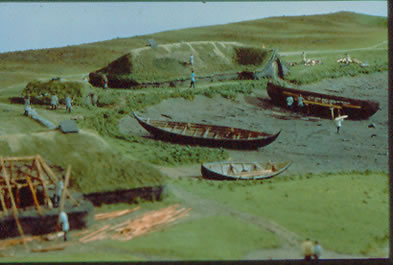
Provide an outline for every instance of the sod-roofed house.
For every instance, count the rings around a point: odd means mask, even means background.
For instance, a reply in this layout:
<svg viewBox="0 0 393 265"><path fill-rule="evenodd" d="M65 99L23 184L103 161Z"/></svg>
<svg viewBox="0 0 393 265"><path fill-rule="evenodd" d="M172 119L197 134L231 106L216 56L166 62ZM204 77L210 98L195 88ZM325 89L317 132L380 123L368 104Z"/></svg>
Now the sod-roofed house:
<svg viewBox="0 0 393 265"><path fill-rule="evenodd" d="M225 80L246 79L257 79L265 77L274 77L278 76L282 77L287 73L287 69L281 62L278 56L276 49L268 49L260 47L246 45L236 42L204 41L198 42L185 42L166 44L160 44L134 49L109 64L103 68L89 74L89 82L93 85L98 87L125 88L152 86L162 87L184 85L189 83L191 72L195 72L196 82L208 82ZM192 64L190 59L192 55Z"/></svg>

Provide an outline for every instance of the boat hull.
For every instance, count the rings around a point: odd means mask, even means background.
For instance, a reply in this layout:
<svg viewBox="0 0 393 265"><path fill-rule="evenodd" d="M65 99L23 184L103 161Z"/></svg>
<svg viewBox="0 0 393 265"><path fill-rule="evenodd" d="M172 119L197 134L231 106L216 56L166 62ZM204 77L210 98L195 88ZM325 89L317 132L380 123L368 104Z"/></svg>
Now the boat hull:
<svg viewBox="0 0 393 265"><path fill-rule="evenodd" d="M349 98L331 95L285 87L274 84L272 82L268 82L267 87L267 92L273 103L280 106L288 109L286 102L286 98L290 95L296 98L300 95L308 102L303 111L309 114L324 118L329 118L336 117L340 115L348 115L348 118L354 120L367 119L378 111L379 107L379 103L374 101L369 101ZM295 109L289 109L295 111L300 111ZM333 106L333 114L331 109Z"/></svg>
<svg viewBox="0 0 393 265"><path fill-rule="evenodd" d="M286 171L291 164L291 162L287 162L279 166L276 171L268 171L262 174L257 172L248 174L250 176L244 176L233 174L225 174L211 168L213 166L220 166L222 167L234 164L233 162L214 162L210 163L206 163L201 165L201 173L204 178L214 180L228 180L232 181L237 180L259 180L268 179L278 175ZM234 163L236 164L242 164L244 163ZM245 164L250 164L249 162Z"/></svg>
<svg viewBox="0 0 393 265"><path fill-rule="evenodd" d="M154 126L143 120L134 113L134 117L136 118L140 125L156 138L166 141L174 142L184 144L193 145L197 145L213 147L220 147L232 149L257 149L261 147L265 146L273 142L279 135L281 131L273 135L269 135L253 139L228 139L216 138L218 139L192 136L179 134L180 133L173 133L158 127ZM220 126L213 126L216 128L223 128L228 129L228 127ZM208 125L194 124L192 125L204 126Z"/></svg>

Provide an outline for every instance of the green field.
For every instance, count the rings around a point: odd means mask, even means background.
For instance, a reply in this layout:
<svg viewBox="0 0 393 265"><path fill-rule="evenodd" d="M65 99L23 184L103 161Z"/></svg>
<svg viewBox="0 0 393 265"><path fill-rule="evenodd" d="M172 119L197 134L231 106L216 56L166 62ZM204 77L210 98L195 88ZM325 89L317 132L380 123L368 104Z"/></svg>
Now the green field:
<svg viewBox="0 0 393 265"><path fill-rule="evenodd" d="M308 237L318 239L325 249L354 256L362 255L369 256L384 255L381 251L389 237L388 230L388 205L389 195L387 186L388 178L384 173L351 172L352 173L281 177L268 181L255 183L235 182L219 182L196 179L186 179L170 180L169 184L175 188L185 190L184 197L175 197L172 193L164 202L146 203L139 205L146 209L158 209L172 203L181 203L182 206L191 208L191 214L176 225L171 225L158 231L127 242L113 241L99 241L83 245L74 245L66 252L40 254L27 258L18 259L18 261L119 261L159 259L164 260L172 259L189 260L239 260L248 254L261 249L278 249L286 243L284 239L259 225L266 218L277 225L289 230L302 239ZM105 207L97 212L131 207L126 205L119 205L119 207ZM106 253L107 255L91 253L92 249L98 253ZM16 259L3 259L12 262Z"/></svg>

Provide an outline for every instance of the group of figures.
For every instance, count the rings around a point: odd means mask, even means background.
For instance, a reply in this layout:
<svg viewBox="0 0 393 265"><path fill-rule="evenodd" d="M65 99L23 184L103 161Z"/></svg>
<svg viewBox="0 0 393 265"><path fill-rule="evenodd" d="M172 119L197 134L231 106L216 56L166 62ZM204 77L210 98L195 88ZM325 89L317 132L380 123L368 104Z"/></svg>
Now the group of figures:
<svg viewBox="0 0 393 265"><path fill-rule="evenodd" d="M322 248L317 240L313 242L311 240L307 238L302 244L301 246L305 261L306 260L312 260L312 259L316 260L320 259L320 258L322 254Z"/></svg>
<svg viewBox="0 0 393 265"><path fill-rule="evenodd" d="M51 110L56 110L59 100L56 94L53 94L51 98ZM65 98L66 108L66 112L71 112L72 110L72 100L70 96L68 94Z"/></svg>
<svg viewBox="0 0 393 265"><path fill-rule="evenodd" d="M31 110L31 101L30 96L25 96L24 101L24 115L27 116L29 111ZM52 110L56 110L59 102L59 100L56 94L51 95L50 108ZM72 100L70 96L68 95L67 95L64 100L65 100L66 108L66 112L67 112L71 113L72 109Z"/></svg>

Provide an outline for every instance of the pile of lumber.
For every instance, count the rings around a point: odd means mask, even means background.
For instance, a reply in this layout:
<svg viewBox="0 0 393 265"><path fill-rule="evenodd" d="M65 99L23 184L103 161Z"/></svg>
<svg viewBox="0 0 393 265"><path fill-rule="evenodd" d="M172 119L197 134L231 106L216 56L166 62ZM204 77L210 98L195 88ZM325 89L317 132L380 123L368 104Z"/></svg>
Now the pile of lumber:
<svg viewBox="0 0 393 265"><path fill-rule="evenodd" d="M136 218L128 219L120 223L112 225L111 224L107 224L94 231L89 233L81 238L80 239L80 243L86 243L105 239L120 240L130 240L134 238L157 230L179 219L184 217L188 214L191 209L187 208L180 207L176 204L159 210L146 212L145 214Z"/></svg>
<svg viewBox="0 0 393 265"><path fill-rule="evenodd" d="M23 244L29 242L30 242L34 240L41 239L41 237L39 236L34 236L26 237L26 236L22 238L10 239L0 241L0 250L6 249L6 248L14 246Z"/></svg>
<svg viewBox="0 0 393 265"><path fill-rule="evenodd" d="M95 220L98 220L111 219L119 217L133 212L139 209L141 207L135 207L137 208L121 210L109 212L110 213L100 213L95 215Z"/></svg>

